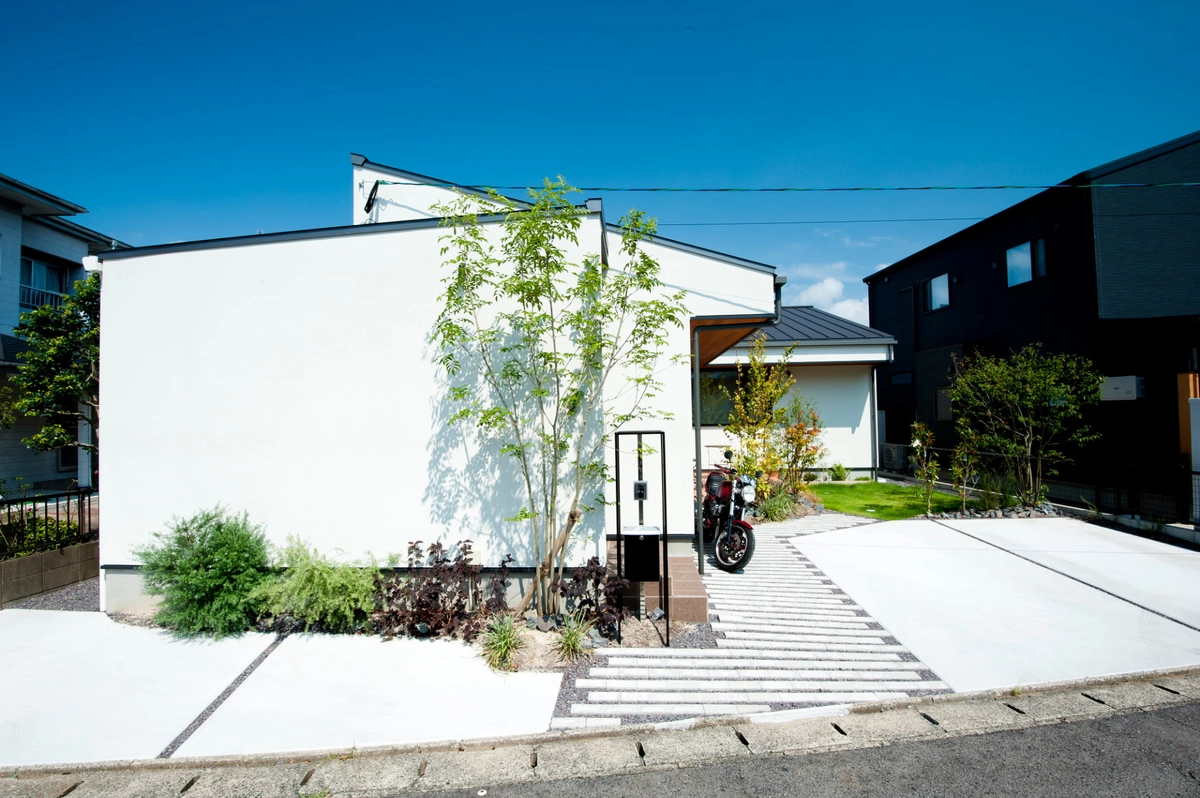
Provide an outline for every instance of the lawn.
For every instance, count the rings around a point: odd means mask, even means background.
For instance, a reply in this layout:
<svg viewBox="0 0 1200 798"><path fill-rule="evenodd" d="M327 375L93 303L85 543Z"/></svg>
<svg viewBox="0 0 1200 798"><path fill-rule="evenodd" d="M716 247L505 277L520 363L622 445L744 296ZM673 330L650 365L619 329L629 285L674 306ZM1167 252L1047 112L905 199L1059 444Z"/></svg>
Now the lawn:
<svg viewBox="0 0 1200 798"><path fill-rule="evenodd" d="M861 482L853 484L837 484L815 483L808 487L820 497L825 506L829 510L884 520L900 520L925 514L925 498L922 490L914 486L891 483ZM961 508L960 500L955 496L934 492L932 499L933 512L951 512Z"/></svg>

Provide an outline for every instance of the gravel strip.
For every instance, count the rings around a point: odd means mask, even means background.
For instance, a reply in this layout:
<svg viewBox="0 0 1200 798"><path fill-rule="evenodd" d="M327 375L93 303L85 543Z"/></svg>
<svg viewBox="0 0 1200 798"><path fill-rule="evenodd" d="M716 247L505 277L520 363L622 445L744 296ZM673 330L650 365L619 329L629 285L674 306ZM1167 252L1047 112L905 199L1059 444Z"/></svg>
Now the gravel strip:
<svg viewBox="0 0 1200 798"><path fill-rule="evenodd" d="M8 609L18 609L87 612L99 612L99 578L93 578L19 601L9 605Z"/></svg>
<svg viewBox="0 0 1200 798"><path fill-rule="evenodd" d="M228 698L286 638L287 634L280 634L237 678L226 687L224 691L161 752L157 758L164 759L171 757L178 749Z"/></svg>

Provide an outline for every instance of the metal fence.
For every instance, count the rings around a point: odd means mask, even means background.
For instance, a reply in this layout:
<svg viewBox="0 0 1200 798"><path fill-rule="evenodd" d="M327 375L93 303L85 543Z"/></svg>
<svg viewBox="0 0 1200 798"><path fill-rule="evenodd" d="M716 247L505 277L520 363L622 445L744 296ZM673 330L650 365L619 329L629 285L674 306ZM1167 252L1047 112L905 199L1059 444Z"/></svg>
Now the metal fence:
<svg viewBox="0 0 1200 798"><path fill-rule="evenodd" d="M1077 468L1070 474L1043 480L1049 500L1055 503L1119 515L1136 515L1145 519L1170 523L1194 523L1200 519L1200 473L1172 466L1153 469L1135 466L1117 466L1102 473L1089 475ZM881 472L911 476L913 471L912 447L901 444L880 444ZM973 487L976 491L991 487L1004 491L1004 468L998 455L984 453L979 456L980 471L989 473L992 479L990 487L983 476L974 480ZM939 461L939 482L951 482L950 468L953 451L948 449L934 448Z"/></svg>
<svg viewBox="0 0 1200 798"><path fill-rule="evenodd" d="M0 560L59 548L96 539L99 532L99 508L97 494L88 488L28 497L0 499Z"/></svg>

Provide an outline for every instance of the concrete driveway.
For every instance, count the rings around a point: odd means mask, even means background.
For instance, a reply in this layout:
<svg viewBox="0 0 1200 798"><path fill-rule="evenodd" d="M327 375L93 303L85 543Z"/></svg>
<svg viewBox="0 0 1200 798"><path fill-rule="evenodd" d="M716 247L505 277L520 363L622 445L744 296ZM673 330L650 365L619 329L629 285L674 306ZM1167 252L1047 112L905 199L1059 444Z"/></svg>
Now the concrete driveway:
<svg viewBox="0 0 1200 798"><path fill-rule="evenodd" d="M298 635L287 638L264 657L274 638L255 634L218 641L182 641L163 632L117 624L98 612L0 611L0 667L7 689L0 707L0 766L153 758L169 751L180 756L246 754L439 741L542 732L549 727L562 677L558 673L494 674L470 648L455 642ZM825 529L786 539L905 649L953 691L980 690L1200 664L1200 554L1069 519L866 523L830 514ZM784 615L788 605L764 587L763 604ZM807 643L791 653L811 660L824 655ZM796 588L811 604L814 591L833 592L834 585ZM764 547L760 570L782 569ZM750 642L727 639L743 648L724 652L744 657ZM813 634L824 635L843 620L827 622ZM692 655L720 654L720 649L704 649ZM737 584L739 595L753 583Z"/></svg>
<svg viewBox="0 0 1200 798"><path fill-rule="evenodd" d="M492 672L471 646L451 641L383 640L376 637L293 635L284 640L233 691L228 690L273 642L275 636L252 633L217 641L176 639L166 632L117 624L101 613L7 609L0 613L0 669L7 689L0 703L0 766L156 758L169 748L179 756L243 754L425 742L534 733L547 730L562 679L558 673L503 674ZM225 692L228 696L197 729L192 724Z"/></svg>
<svg viewBox="0 0 1200 798"><path fill-rule="evenodd" d="M1200 664L1200 554L1072 519L1035 519L944 521L916 520L872 524L795 539L791 542L955 691L971 691Z"/></svg>

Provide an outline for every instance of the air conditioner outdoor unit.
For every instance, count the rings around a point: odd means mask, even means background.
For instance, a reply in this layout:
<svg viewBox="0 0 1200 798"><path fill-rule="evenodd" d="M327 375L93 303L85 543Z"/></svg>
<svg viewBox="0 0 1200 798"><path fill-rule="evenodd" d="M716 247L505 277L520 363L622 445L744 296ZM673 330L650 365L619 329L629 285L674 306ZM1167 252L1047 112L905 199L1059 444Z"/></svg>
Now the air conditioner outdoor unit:
<svg viewBox="0 0 1200 798"><path fill-rule="evenodd" d="M907 465L906 446L902 444L894 444L880 443L881 467L884 470L896 473L905 473Z"/></svg>
<svg viewBox="0 0 1200 798"><path fill-rule="evenodd" d="M1122 376L1118 377L1107 377L1101 385L1101 401L1129 401L1144 397L1145 393L1143 377L1133 376Z"/></svg>

